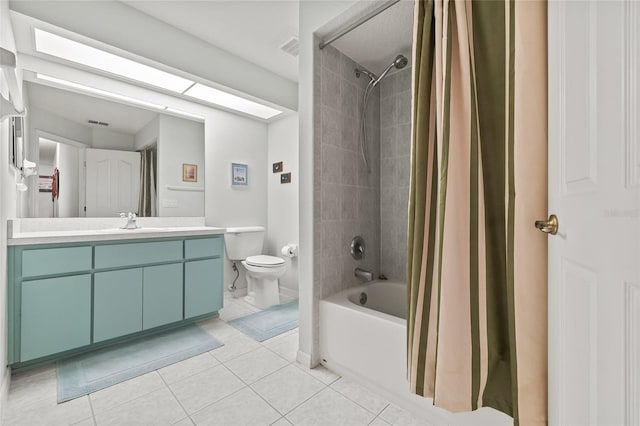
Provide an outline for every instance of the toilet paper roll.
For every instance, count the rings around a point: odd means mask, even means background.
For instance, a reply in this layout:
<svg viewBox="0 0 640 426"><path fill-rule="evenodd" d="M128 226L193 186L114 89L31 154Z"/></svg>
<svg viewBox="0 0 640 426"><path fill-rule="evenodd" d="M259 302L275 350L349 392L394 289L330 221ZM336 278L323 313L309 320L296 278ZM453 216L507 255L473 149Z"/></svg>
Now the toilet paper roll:
<svg viewBox="0 0 640 426"><path fill-rule="evenodd" d="M292 258L297 256L297 245L295 244L286 244L288 245L283 246L281 250L281 254L286 257Z"/></svg>

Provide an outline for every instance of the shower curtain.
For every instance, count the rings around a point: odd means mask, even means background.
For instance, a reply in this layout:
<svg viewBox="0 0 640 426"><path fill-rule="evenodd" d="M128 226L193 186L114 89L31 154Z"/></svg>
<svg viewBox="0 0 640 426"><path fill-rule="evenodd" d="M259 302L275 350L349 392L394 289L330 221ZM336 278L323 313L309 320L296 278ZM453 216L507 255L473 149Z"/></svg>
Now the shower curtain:
<svg viewBox="0 0 640 426"><path fill-rule="evenodd" d="M149 217L157 216L156 205L157 205L156 196L156 190L157 186L156 179L156 155L154 150L146 149L141 152L140 194L139 199L138 212L138 216Z"/></svg>
<svg viewBox="0 0 640 426"><path fill-rule="evenodd" d="M516 424L546 424L547 359L546 236L533 228L534 221L547 216L546 59L546 3L539 1L461 1L433 0L415 2L413 134L408 254L408 316L407 323L408 377L412 392L433 399L435 405L456 412L490 406L513 417Z"/></svg>

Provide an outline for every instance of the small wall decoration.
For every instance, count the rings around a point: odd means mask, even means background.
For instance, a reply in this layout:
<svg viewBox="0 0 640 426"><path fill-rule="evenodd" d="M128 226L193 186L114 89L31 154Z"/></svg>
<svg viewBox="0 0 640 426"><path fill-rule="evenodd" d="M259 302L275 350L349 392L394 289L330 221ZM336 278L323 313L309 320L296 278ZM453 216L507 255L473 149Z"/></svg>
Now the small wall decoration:
<svg viewBox="0 0 640 426"><path fill-rule="evenodd" d="M244 164L232 163L232 186L248 186L248 165Z"/></svg>
<svg viewBox="0 0 640 426"><path fill-rule="evenodd" d="M280 183L283 184L287 183L291 183L291 172L287 172L289 173L284 173L280 175Z"/></svg>
<svg viewBox="0 0 640 426"><path fill-rule="evenodd" d="M281 160L280 162L274 163L273 163L272 167L273 173L279 173L283 171L283 163Z"/></svg>
<svg viewBox="0 0 640 426"><path fill-rule="evenodd" d="M183 164L183 176L182 180L188 182L197 182L197 165L189 164Z"/></svg>

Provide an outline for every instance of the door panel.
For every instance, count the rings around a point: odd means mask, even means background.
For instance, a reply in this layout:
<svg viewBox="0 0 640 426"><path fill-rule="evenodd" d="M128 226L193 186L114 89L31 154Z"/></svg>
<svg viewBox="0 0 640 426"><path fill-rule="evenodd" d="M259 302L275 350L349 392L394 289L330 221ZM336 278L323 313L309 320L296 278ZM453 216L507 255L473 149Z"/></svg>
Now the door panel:
<svg viewBox="0 0 640 426"><path fill-rule="evenodd" d="M98 273L94 274L94 335L93 342L98 342L136 332L142 330L142 268Z"/></svg>
<svg viewBox="0 0 640 426"><path fill-rule="evenodd" d="M222 301L223 297L222 288L222 258L215 259L185 262L185 319L205 314L216 312L222 308Z"/></svg>
<svg viewBox="0 0 640 426"><path fill-rule="evenodd" d="M640 8L634 0L616 2L558 1L548 2L549 32L549 213L558 214L559 234L549 237L549 425L640 424L640 323L635 283L640 283L640 187L635 186L637 157L631 146L637 145L638 113L640 43Z"/></svg>
<svg viewBox="0 0 640 426"><path fill-rule="evenodd" d="M22 282L20 362L22 362L90 344L91 320L91 274L75 276Z"/></svg>
<svg viewBox="0 0 640 426"><path fill-rule="evenodd" d="M183 318L183 267L182 263L149 267L145 267L143 273L143 329L148 329L162 325L182 320Z"/></svg>

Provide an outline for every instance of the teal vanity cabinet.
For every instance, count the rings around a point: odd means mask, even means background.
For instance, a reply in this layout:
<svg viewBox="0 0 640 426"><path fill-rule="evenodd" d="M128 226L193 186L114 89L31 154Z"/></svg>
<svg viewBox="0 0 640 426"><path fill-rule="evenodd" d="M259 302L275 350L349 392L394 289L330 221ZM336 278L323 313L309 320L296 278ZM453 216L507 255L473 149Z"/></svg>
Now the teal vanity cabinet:
<svg viewBox="0 0 640 426"><path fill-rule="evenodd" d="M157 238L129 240L10 246L8 251L9 271L8 307L9 325L8 363L19 366L29 361L54 358L90 350L97 344L102 345L174 326L207 316L215 315L222 308L223 292L223 264L224 248L222 234L189 237Z"/></svg>

